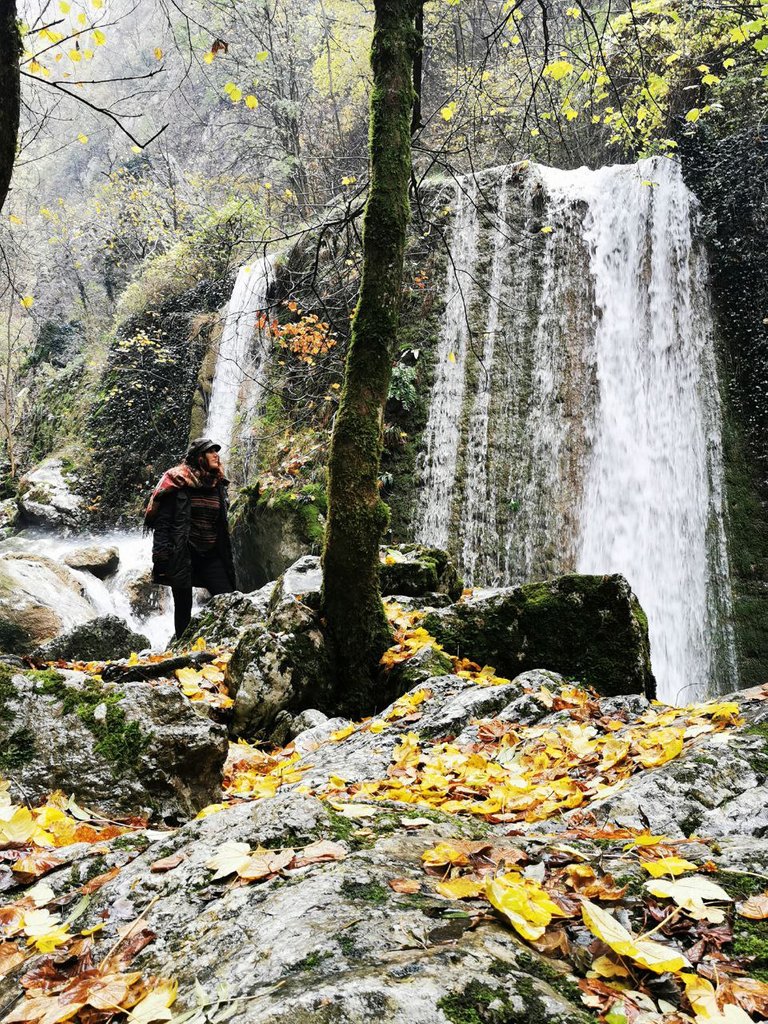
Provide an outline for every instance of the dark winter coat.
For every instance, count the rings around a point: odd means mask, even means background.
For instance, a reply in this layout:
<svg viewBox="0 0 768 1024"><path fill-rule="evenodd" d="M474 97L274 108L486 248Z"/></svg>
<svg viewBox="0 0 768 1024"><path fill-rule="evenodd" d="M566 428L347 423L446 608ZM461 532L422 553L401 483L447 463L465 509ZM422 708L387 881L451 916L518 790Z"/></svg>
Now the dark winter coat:
<svg viewBox="0 0 768 1024"><path fill-rule="evenodd" d="M181 487L161 496L151 526L154 531L152 557L153 564L152 577L155 583L176 587L205 586L203 582L195 578L189 541L192 505L189 488ZM222 481L217 484L220 506L217 541L215 547L203 557L219 556L227 569L234 589L236 582L228 520L228 499L226 482Z"/></svg>

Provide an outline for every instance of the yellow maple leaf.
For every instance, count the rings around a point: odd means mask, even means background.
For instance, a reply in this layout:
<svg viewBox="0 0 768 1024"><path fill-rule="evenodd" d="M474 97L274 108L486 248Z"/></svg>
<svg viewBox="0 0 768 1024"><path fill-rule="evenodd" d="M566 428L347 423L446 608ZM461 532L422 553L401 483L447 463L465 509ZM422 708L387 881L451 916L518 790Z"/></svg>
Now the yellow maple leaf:
<svg viewBox="0 0 768 1024"><path fill-rule="evenodd" d="M435 888L440 894L448 898L457 899L464 899L477 897L485 894L485 883L478 878L471 876L461 876L456 878L445 881L437 881Z"/></svg>
<svg viewBox="0 0 768 1024"><path fill-rule="evenodd" d="M178 988L178 982L174 980L159 979L149 993L128 1011L131 1024L150 1024L150 1022L171 1020L173 1016L169 1009L176 999Z"/></svg>
<svg viewBox="0 0 768 1024"><path fill-rule="evenodd" d="M666 857L655 860L649 860L642 863L643 868L654 878L660 878L666 875L671 875L676 876L687 871L697 870L698 865L692 862L676 856Z"/></svg>
<svg viewBox="0 0 768 1024"><path fill-rule="evenodd" d="M427 865L434 867L449 866L463 866L469 864L469 857L463 852L456 849L448 843L444 842L440 842L434 848L427 850L422 853L421 858Z"/></svg>
<svg viewBox="0 0 768 1024"><path fill-rule="evenodd" d="M546 891L535 880L526 878L517 872L511 872L486 880L486 895L490 903L505 916L519 934L529 940L535 940L541 937L554 916L565 916L563 911L552 900Z"/></svg>
<svg viewBox="0 0 768 1024"><path fill-rule="evenodd" d="M648 939L636 938L609 913L585 898L582 903L582 914L584 922L588 929L621 956L627 956L640 965L656 973L677 972L690 965L685 957L677 951Z"/></svg>

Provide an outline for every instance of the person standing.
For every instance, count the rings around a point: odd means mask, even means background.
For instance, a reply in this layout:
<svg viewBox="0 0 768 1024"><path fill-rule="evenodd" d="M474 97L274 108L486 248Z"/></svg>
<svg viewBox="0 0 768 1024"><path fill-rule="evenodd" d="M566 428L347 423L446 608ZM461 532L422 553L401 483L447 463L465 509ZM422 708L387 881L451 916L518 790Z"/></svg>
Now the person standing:
<svg viewBox="0 0 768 1024"><path fill-rule="evenodd" d="M173 597L175 640L180 637L190 622L194 587L206 588L212 596L236 590L236 580L228 522L227 480L220 462L220 446L205 436L192 440L182 462L165 472L153 491L144 516L145 531L153 531L152 572L153 582L171 587Z"/></svg>

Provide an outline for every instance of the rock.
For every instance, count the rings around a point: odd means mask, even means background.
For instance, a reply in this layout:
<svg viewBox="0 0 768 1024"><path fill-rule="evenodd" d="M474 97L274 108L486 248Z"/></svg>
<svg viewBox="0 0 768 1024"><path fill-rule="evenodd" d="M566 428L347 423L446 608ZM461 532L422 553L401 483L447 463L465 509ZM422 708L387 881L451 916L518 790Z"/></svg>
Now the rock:
<svg viewBox="0 0 768 1024"><path fill-rule="evenodd" d="M721 700L738 699L747 728L699 736L679 757L653 770L633 775L617 793L591 802L590 811L600 820L609 820L621 826L648 827L653 832L679 838L693 834L722 837L747 833L753 836L768 837L768 701L757 697L757 689L727 696ZM561 822L566 825L571 815L565 814Z"/></svg>
<svg viewBox="0 0 768 1024"><path fill-rule="evenodd" d="M68 566L76 570L88 572L100 579L103 579L117 571L120 561L119 552L116 547L94 545L74 549L63 556L62 561Z"/></svg>
<svg viewBox="0 0 768 1024"><path fill-rule="evenodd" d="M2 712L0 716L0 745L6 765L12 753L11 789L21 800L34 801L57 789L74 796L81 803L109 817L144 812L163 819L187 818L219 798L223 766L228 747L225 728L198 714L173 683L134 682L115 685L100 683L80 673L47 672L15 675L7 669L2 676Z"/></svg>
<svg viewBox="0 0 768 1024"><path fill-rule="evenodd" d="M16 525L19 514L18 504L16 498L8 498L0 501L0 535L5 536L11 533Z"/></svg>
<svg viewBox="0 0 768 1024"><path fill-rule="evenodd" d="M290 596L298 599L307 606L314 609L318 609L320 604L322 585L322 571L319 556L307 555L299 559L288 568L279 579L273 595L273 604Z"/></svg>
<svg viewBox="0 0 768 1024"><path fill-rule="evenodd" d="M139 619L143 619L167 609L170 605L170 588L153 583L151 570L146 570L133 576L127 580L123 588L133 614Z"/></svg>
<svg viewBox="0 0 768 1024"><path fill-rule="evenodd" d="M389 674L389 679L393 686L394 693L402 693L436 676L443 676L451 673L453 669L453 663L451 657L430 642L422 647L409 659L393 667Z"/></svg>
<svg viewBox="0 0 768 1024"><path fill-rule="evenodd" d="M256 589L275 579L305 554L317 554L322 544L327 506L324 489L318 484L307 484L299 490L278 491L260 490L258 486L242 489L233 505L231 519L231 532L239 585L242 590Z"/></svg>
<svg viewBox="0 0 768 1024"><path fill-rule="evenodd" d="M443 815L417 835L377 831L370 848L354 850L348 841L345 859L311 865L270 881L243 886L214 881L206 863L230 841L271 848L304 847L319 837L339 839L337 819L321 801L285 792L255 805L240 805L186 825L174 835L155 842L95 893L78 926L104 925L95 935L94 960L101 960L118 939L120 926L144 912L143 925L156 937L141 953L142 972L179 980L179 995L174 1014L195 1007L201 990L209 995L211 1018L223 1011L239 1024L328 1024L332 1021L365 1024L442 1024L460 1020L509 1021L526 1019L562 1024L588 1024L572 977L561 974L499 921L490 919L474 930L464 903L437 897L425 881L420 858L424 848L452 835L464 835L462 823ZM59 893L74 889L69 866L46 878ZM423 890L414 896L398 895L387 883L397 878L415 881ZM178 867L161 873L151 872L153 862L176 854L184 856ZM226 992L220 1012L215 1003ZM384 821L392 811L382 807Z"/></svg>
<svg viewBox="0 0 768 1024"><path fill-rule="evenodd" d="M175 646L183 647L201 635L211 644L234 645L248 627L266 620L268 608L276 585L273 581L255 592L245 594L237 591L212 597L199 614L193 617L187 629Z"/></svg>
<svg viewBox="0 0 768 1024"><path fill-rule="evenodd" d="M81 525L83 498L75 494L65 477L62 459L50 458L20 480L18 500L21 520L24 525L48 528L76 528Z"/></svg>
<svg viewBox="0 0 768 1024"><path fill-rule="evenodd" d="M127 657L133 652L138 652L150 646L148 638L131 630L123 620L113 615L94 618L83 624L74 628L37 648L33 656L37 661L91 661L114 660Z"/></svg>
<svg viewBox="0 0 768 1024"><path fill-rule="evenodd" d="M36 644L50 639L66 629L81 624L96 615L95 609L87 598L82 584L69 568L47 557L29 554L9 553L0 558L0 649L10 653L26 653Z"/></svg>
<svg viewBox="0 0 768 1024"><path fill-rule="evenodd" d="M461 596L463 584L454 565L445 551L416 544L406 544L382 550L382 561L379 572L381 591L383 595L400 595L418 597L432 593L446 594L454 601Z"/></svg>
<svg viewBox="0 0 768 1024"><path fill-rule="evenodd" d="M293 595L291 589L310 579L312 574L302 572L298 563L275 585L266 622L253 625L242 633L229 665L228 685L235 699L232 724L233 735L251 738L270 736L280 712L297 713L310 706L329 711L333 711L332 669L316 612Z"/></svg>
<svg viewBox="0 0 768 1024"><path fill-rule="evenodd" d="M492 664L501 676L513 677L526 670L543 667L581 681L606 695L635 693L655 696L655 682L651 669L646 617L625 579L621 575L603 576L568 575L537 583L517 587L475 592L450 608L431 611L421 624L447 649L482 664Z"/></svg>

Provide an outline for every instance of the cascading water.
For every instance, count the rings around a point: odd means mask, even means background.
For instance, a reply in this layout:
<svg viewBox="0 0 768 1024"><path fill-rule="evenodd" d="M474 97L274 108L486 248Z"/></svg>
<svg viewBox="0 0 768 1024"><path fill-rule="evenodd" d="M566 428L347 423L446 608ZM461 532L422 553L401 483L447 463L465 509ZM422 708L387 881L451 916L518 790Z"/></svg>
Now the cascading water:
<svg viewBox="0 0 768 1024"><path fill-rule="evenodd" d="M222 445L221 456L225 463L235 442L236 420L244 383L248 380L249 406L253 407L262 389L269 348L266 344L253 345L259 314L266 308L268 292L273 279L274 257L265 256L240 268L225 315L216 366L211 388L206 433Z"/></svg>
<svg viewBox="0 0 768 1024"><path fill-rule="evenodd" d="M563 572L620 572L628 578L649 617L653 664L662 697L673 701L736 685L723 509L720 413L705 258L693 232L697 211L676 162L656 159L598 170L556 171L545 167L491 172L482 180L483 195L498 211L496 218L467 208L471 193L465 185L456 192L452 252L457 271L472 284L473 300L455 309L455 276L448 274L445 327L438 346L435 391L428 424L422 479L424 512L416 534L422 542L448 545L473 584L515 583Z"/></svg>

